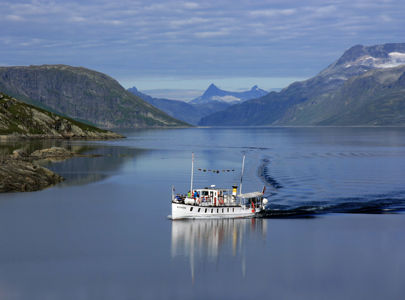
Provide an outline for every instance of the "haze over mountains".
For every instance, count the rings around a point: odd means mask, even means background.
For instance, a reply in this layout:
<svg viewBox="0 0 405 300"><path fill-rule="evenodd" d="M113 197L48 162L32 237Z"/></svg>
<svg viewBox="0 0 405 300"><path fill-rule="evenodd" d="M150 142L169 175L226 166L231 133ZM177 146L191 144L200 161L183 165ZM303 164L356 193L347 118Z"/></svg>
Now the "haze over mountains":
<svg viewBox="0 0 405 300"><path fill-rule="evenodd" d="M234 105L226 109L203 118L199 124L212 126L293 125L342 125L347 126L356 125L405 125L405 66L405 44L388 44L371 46L367 47L360 45L355 46L346 51L339 59L313 78L300 82L296 82L279 92L272 92L263 97Z"/></svg>
<svg viewBox="0 0 405 300"><path fill-rule="evenodd" d="M233 104L256 98L267 94L268 92L258 88L257 86L253 86L250 90L239 92L228 91L220 89L216 85L211 84L202 95L194 99L187 103L183 101L158 98L155 98L138 91L136 87L129 88L128 91L138 96L144 100L165 112L173 117L186 122L190 124L197 125L201 118L225 109Z"/></svg>

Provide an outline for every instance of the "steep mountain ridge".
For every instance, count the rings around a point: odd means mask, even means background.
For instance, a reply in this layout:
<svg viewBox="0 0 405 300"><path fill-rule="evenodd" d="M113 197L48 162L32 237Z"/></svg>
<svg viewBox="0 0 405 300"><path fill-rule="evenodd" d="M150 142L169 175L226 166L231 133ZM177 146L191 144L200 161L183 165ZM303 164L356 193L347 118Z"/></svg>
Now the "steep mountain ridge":
<svg viewBox="0 0 405 300"><path fill-rule="evenodd" d="M171 117L127 91L114 79L102 73L80 67L73 67L65 65L42 65L36 66L0 67L0 90L23 101L79 120L83 120L105 128L122 128L182 126L188 125Z"/></svg>

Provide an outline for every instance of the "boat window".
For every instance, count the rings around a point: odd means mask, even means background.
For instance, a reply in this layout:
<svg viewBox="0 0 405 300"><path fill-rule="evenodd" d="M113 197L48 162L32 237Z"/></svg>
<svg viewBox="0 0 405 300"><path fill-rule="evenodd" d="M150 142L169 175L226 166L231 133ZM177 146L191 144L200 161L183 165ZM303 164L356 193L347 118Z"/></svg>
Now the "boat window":
<svg viewBox="0 0 405 300"><path fill-rule="evenodd" d="M232 212L234 212L234 208L232 208Z"/></svg>
<svg viewBox="0 0 405 300"><path fill-rule="evenodd" d="M219 213L219 209L217 209L217 213Z"/></svg>
<svg viewBox="0 0 405 300"><path fill-rule="evenodd" d="M193 207L191 207L190 210L191 212L193 209Z"/></svg>
<svg viewBox="0 0 405 300"><path fill-rule="evenodd" d="M227 208L227 212L229 213L229 208Z"/></svg>
<svg viewBox="0 0 405 300"><path fill-rule="evenodd" d="M224 213L224 209L222 207L222 213Z"/></svg>
<svg viewBox="0 0 405 300"><path fill-rule="evenodd" d="M200 212L201 208L200 209L199 207L198 212Z"/></svg>
<svg viewBox="0 0 405 300"><path fill-rule="evenodd" d="M207 213L207 209L205 209L205 213Z"/></svg>
<svg viewBox="0 0 405 300"><path fill-rule="evenodd" d="M211 213L213 213L213 209L211 209Z"/></svg>

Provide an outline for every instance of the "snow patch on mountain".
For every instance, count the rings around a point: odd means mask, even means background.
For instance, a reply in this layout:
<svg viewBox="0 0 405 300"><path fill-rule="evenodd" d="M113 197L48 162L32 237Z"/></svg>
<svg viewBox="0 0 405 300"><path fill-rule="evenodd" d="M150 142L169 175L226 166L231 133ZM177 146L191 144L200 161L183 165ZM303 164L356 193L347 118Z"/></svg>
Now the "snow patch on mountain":
<svg viewBox="0 0 405 300"><path fill-rule="evenodd" d="M397 52L390 52L389 54L388 52L388 57L381 58L377 58L369 55L365 55L360 57L356 60L348 63L344 65L345 68L349 68L353 66L363 66L375 68L390 68L399 66L405 64L405 53Z"/></svg>
<svg viewBox="0 0 405 300"><path fill-rule="evenodd" d="M231 95L227 95L223 96L215 96L211 97L212 100L225 102L230 103L238 102L242 101L242 99Z"/></svg>

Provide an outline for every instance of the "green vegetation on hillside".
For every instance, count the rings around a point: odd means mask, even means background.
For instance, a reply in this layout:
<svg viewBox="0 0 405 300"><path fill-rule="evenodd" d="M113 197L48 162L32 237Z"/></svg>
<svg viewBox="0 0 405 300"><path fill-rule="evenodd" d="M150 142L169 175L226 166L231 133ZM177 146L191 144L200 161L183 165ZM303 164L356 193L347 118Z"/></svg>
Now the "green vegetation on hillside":
<svg viewBox="0 0 405 300"><path fill-rule="evenodd" d="M3 93L0 92L0 135L7 135L33 137L73 138L115 138L120 137L120 135L86 124L64 117L55 114L29 104L24 103Z"/></svg>

